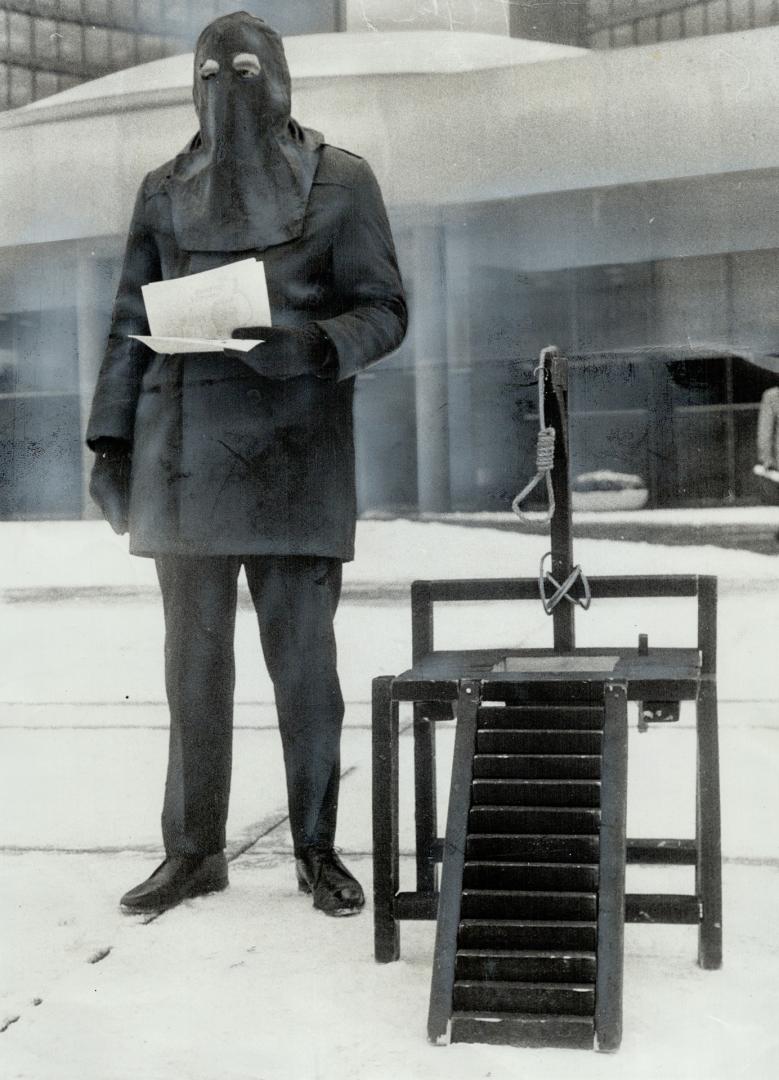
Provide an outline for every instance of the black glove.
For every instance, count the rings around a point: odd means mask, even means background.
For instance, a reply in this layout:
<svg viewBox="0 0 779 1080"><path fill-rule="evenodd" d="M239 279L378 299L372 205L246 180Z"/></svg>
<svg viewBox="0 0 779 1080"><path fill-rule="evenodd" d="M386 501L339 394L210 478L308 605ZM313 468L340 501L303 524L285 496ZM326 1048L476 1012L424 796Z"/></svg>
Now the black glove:
<svg viewBox="0 0 779 1080"><path fill-rule="evenodd" d="M96 454L90 479L89 493L116 534L121 535L128 531L131 456L129 444L123 440L110 438L96 439L91 448Z"/></svg>
<svg viewBox="0 0 779 1080"><path fill-rule="evenodd" d="M308 323L301 328L267 327L238 328L232 332L232 338L259 339L263 342L248 352L226 349L224 354L243 361L259 374L268 378L282 380L304 375L312 375L325 379L333 378L335 371L335 350L327 336L316 323Z"/></svg>

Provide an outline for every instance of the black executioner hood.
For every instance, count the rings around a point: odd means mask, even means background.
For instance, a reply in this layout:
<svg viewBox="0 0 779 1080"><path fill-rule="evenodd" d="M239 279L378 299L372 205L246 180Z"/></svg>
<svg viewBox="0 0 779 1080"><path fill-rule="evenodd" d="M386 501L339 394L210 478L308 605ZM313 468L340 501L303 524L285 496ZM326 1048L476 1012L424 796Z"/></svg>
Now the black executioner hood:
<svg viewBox="0 0 779 1080"><path fill-rule="evenodd" d="M186 151L177 156L168 186L172 202L173 225L179 247L191 251L235 251L261 249L297 238L302 231L322 137L291 120L291 81L280 36L260 19L241 11L214 20L201 33L195 50L193 95L201 129Z"/></svg>

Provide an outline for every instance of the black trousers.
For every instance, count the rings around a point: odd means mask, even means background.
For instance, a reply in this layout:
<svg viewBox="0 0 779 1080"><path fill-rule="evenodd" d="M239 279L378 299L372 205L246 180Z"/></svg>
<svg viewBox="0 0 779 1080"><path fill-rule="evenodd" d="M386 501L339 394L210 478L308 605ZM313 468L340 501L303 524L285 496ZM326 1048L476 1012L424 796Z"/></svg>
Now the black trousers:
<svg viewBox="0 0 779 1080"><path fill-rule="evenodd" d="M166 689L170 711L169 757L162 821L163 838L167 855L205 855L224 849L231 774L233 700L235 679L234 636L238 574L243 564L258 619L263 653L274 688L285 763L291 829L295 851L312 844L332 845L335 834L340 766L340 739L344 708L337 672L333 619L340 595L342 568L341 560L306 556L158 556L155 561L162 593L166 627L165 650Z"/></svg>

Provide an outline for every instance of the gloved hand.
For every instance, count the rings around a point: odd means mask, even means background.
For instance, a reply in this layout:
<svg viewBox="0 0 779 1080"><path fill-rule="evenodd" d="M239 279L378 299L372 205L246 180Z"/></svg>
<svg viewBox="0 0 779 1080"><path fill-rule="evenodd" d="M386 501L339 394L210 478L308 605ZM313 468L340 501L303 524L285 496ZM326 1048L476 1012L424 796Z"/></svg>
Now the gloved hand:
<svg viewBox="0 0 779 1080"><path fill-rule="evenodd" d="M333 377L335 366L335 351L329 339L316 323L311 322L300 328L278 327L261 327L239 328L233 331L232 338L259 339L263 342L248 352L226 349L225 355L242 360L260 375L273 379L282 380L304 375L312 375L325 379Z"/></svg>
<svg viewBox="0 0 779 1080"><path fill-rule="evenodd" d="M123 440L111 438L100 438L91 446L95 453L95 459L90 479L89 493L116 534L121 535L128 531L131 456L129 444Z"/></svg>

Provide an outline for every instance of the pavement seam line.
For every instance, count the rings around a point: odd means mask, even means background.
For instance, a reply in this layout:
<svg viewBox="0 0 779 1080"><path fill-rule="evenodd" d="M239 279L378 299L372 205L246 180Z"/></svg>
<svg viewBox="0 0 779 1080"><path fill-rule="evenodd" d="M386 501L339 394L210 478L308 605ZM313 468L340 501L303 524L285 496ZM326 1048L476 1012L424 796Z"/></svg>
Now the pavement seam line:
<svg viewBox="0 0 779 1080"><path fill-rule="evenodd" d="M245 837L227 856L228 864L234 861L265 837L271 833L287 820L290 815L277 810L274 815L270 815L248 828L261 829L257 835ZM110 945L97 950L87 959L87 963L96 964L108 957L114 951L114 945ZM10 1027L21 1019L22 1012L5 1018L0 1023L0 1034L6 1032ZM140 925L148 925L164 915L166 911L159 911L139 920ZM358 770L358 766L352 765L342 771L340 775L341 782ZM36 1007L41 1004L43 999L37 997L30 1003Z"/></svg>
<svg viewBox="0 0 779 1080"><path fill-rule="evenodd" d="M274 815L270 815L248 828L261 830L255 835L248 835L234 847L226 856L228 864L234 862L243 854L289 819L289 814L276 811ZM149 925L173 908L169 908L148 915L140 919L141 925ZM340 777L341 782L357 770L357 766L352 765L341 772Z"/></svg>

